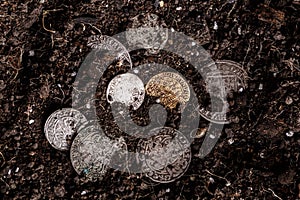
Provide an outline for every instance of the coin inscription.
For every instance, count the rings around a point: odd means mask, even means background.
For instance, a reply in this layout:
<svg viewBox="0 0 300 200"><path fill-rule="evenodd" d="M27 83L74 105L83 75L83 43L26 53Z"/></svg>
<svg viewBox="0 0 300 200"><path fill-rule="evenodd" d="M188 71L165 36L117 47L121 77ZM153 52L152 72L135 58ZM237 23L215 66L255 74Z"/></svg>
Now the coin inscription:
<svg viewBox="0 0 300 200"><path fill-rule="evenodd" d="M69 150L71 140L76 132L80 125L87 121L84 115L79 112L79 111L72 108L63 108L63 109L53 112L48 118L45 124L44 129L45 135L50 144L56 149L61 150Z"/></svg>
<svg viewBox="0 0 300 200"><path fill-rule="evenodd" d="M132 67L132 61L129 53L125 46L116 39L112 37L104 35L93 35L88 38L88 42L87 46L89 46L94 49L103 49L108 51L113 55L117 55L117 57L116 59L122 61L120 62L127 61L129 64L131 69ZM98 62L102 63L101 61ZM98 60L94 61L97 62L97 61Z"/></svg>
<svg viewBox="0 0 300 200"><path fill-rule="evenodd" d="M159 97L161 103L166 106L172 109L175 108L178 103L182 104L183 105L189 101L190 95L190 89L188 84L182 76L176 73L172 72L163 72L152 77L149 81L146 86L146 93L152 96Z"/></svg>
<svg viewBox="0 0 300 200"><path fill-rule="evenodd" d="M125 73L127 74L122 74L115 77L109 83L106 96L109 103L118 102L122 103L128 106L132 106L134 110L138 109L140 107L144 100L145 93L144 84L141 79L137 76L133 74L129 73Z"/></svg>
<svg viewBox="0 0 300 200"><path fill-rule="evenodd" d="M81 130L75 138L72 144L70 152L70 156L73 167L78 174L83 175L89 180L92 181L101 180L105 174L108 168L110 161L111 157L116 149L117 147L116 142L108 138L102 131L99 125L95 124L87 127Z"/></svg>
<svg viewBox="0 0 300 200"><path fill-rule="evenodd" d="M172 128L168 127L164 127L162 128L156 128L152 130L150 134L151 136L147 140L143 139L139 141L138 146L138 150L145 156L141 159L144 163L144 171L146 175L152 180L156 182L165 183L171 182L177 179L183 175L187 169L190 163L191 159L191 150L187 138L180 132Z"/></svg>

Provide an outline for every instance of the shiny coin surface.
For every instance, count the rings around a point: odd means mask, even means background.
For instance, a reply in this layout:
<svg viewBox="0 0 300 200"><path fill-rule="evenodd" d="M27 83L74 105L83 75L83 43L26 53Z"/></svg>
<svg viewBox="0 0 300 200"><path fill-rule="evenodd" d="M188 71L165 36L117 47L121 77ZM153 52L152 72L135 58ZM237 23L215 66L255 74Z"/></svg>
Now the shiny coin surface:
<svg viewBox="0 0 300 200"><path fill-rule="evenodd" d="M191 150L187 138L180 132L172 128L168 127L161 128L157 128L152 130L150 134L151 135L147 140L143 139L139 141L138 145L138 149L141 155L145 155L140 159L143 163L143 170L148 177L152 180L156 182L165 183L171 182L177 179L183 175L186 171L190 163L191 159Z"/></svg>
<svg viewBox="0 0 300 200"><path fill-rule="evenodd" d="M109 103L118 102L122 103L128 106L132 106L134 110L138 109L140 107L144 100L145 93L144 84L141 79L137 76L133 74L129 73L125 73L127 74L122 74L115 77L109 83L106 96Z"/></svg>
<svg viewBox="0 0 300 200"><path fill-rule="evenodd" d="M127 61L130 65L131 69L132 67L132 63L130 55L128 51L122 43L121 43L116 39L112 37L104 35L94 35L88 38L88 43L87 45L95 49L104 49L110 52L111 52L111 54L119 56L115 59L122 61Z"/></svg>
<svg viewBox="0 0 300 200"><path fill-rule="evenodd" d="M178 103L182 104L183 105L187 103L189 101L190 97L190 89L188 84L182 76L176 73L172 72L163 72L152 77L149 81L146 86L146 92L151 96L159 97L160 103L170 108L175 108Z"/></svg>
<svg viewBox="0 0 300 200"><path fill-rule="evenodd" d="M105 174L107 170L112 155L117 147L114 141L109 139L102 131L100 126L96 124L87 127L81 130L75 138L72 144L70 152L70 156L73 167L78 174L83 175L89 180L92 181L101 180Z"/></svg>
<svg viewBox="0 0 300 200"><path fill-rule="evenodd" d="M56 149L61 150L69 150L70 144L73 137L80 125L87 121L84 115L79 112L79 111L72 108L63 108L63 109L53 112L48 118L45 124L44 129L45 135L50 144Z"/></svg>
<svg viewBox="0 0 300 200"><path fill-rule="evenodd" d="M212 71L207 74L205 81L206 81L207 89L214 101L220 101L219 106L220 104L219 112L212 112L208 109L204 107L200 107L199 112L201 116L212 122L223 124L231 122L227 119L226 114L228 110L228 105L226 99L232 92L242 91L248 87L247 83L248 77L247 72L243 69L241 65L235 62L227 60L220 60L215 62L217 67L218 71ZM223 83L225 88L225 93L220 96L216 95L221 93L216 92L216 93L213 92L217 90L222 86ZM218 81L222 80L223 82Z"/></svg>
<svg viewBox="0 0 300 200"><path fill-rule="evenodd" d="M126 32L126 38L129 45L136 47L148 49L153 53L157 53L158 50L162 49L165 45L168 39L168 30L163 28L164 23L160 22L158 16L154 14L140 14L132 18L132 25Z"/></svg>

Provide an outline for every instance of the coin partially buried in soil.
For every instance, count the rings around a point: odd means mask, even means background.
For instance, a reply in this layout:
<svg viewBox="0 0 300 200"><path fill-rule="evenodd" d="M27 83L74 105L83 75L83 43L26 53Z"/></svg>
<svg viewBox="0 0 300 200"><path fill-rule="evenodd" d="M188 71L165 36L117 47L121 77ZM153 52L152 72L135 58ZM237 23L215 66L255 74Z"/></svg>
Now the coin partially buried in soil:
<svg viewBox="0 0 300 200"><path fill-rule="evenodd" d="M175 108L178 103L182 105L186 104L189 101L190 97L190 89L188 84L182 76L176 73L172 72L162 72L152 77L149 81L146 86L146 92L151 96L159 97L161 103L166 106L172 109Z"/></svg>
<svg viewBox="0 0 300 200"><path fill-rule="evenodd" d="M129 73L124 74L118 75L111 80L108 86L106 97L107 97L107 101L111 104L114 102L119 102L124 104L127 106L132 106L134 110L136 110L140 107L144 100L145 93L144 84L141 79L137 76L133 74Z"/></svg>
<svg viewBox="0 0 300 200"><path fill-rule="evenodd" d="M218 70L210 72L206 75L205 81L207 86L206 90L210 93L212 100L210 101L219 101L218 106L218 112L213 112L206 107L200 107L199 112L201 116L210 121L215 123L222 124L226 124L230 122L226 115L228 111L228 107L227 98L232 95L233 92L239 92L243 91L248 87L247 83L248 77L247 73L240 64L233 61L227 60L220 60L215 62ZM224 93L216 92L214 91L219 91L222 85L225 87Z"/></svg>
<svg viewBox="0 0 300 200"><path fill-rule="evenodd" d="M80 125L86 122L87 120L85 116L77 110L76 110L72 108L64 108L56 111L51 114L46 121L44 128L45 135L50 144L56 149L61 150L69 150L70 144L73 137Z"/></svg>

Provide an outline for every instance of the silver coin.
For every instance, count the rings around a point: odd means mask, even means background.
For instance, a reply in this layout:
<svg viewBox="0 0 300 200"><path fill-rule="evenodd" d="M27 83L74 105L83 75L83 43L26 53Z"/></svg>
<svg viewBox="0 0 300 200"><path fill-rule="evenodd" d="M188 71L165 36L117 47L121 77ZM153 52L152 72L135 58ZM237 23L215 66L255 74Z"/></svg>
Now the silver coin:
<svg viewBox="0 0 300 200"><path fill-rule="evenodd" d="M119 102L124 104L127 106L132 106L134 110L138 109L140 107L144 100L145 93L144 84L141 79L137 76L133 74L129 73L125 73L127 74L122 74L115 77L111 80L108 86L106 97L107 97L107 100L110 104L114 102Z"/></svg>
<svg viewBox="0 0 300 200"><path fill-rule="evenodd" d="M79 126L85 122L87 121L84 115L79 112L79 111L72 108L64 108L56 111L51 114L46 121L44 128L45 135L50 144L56 149L61 150L68 150L70 146L71 140L76 132Z"/></svg>
<svg viewBox="0 0 300 200"><path fill-rule="evenodd" d="M227 118L226 114L228 110L228 104L226 98L234 92L232 91L236 92L240 90L240 89L244 90L248 87L247 83L248 77L247 72L243 69L241 65L235 62L227 60L220 60L215 62L217 67L218 71L211 71L206 74L205 81L207 86L207 90L211 95L212 99L213 97L215 101L220 101L219 106L220 104L219 112L211 112L208 108L202 107L199 108L199 112L201 116L210 121L221 124L231 123ZM216 90L223 84L219 82L220 78L223 81L225 89L225 93L220 94L219 92L213 92Z"/></svg>
<svg viewBox="0 0 300 200"><path fill-rule="evenodd" d="M131 69L132 67L132 61L129 53L125 46L116 39L112 37L104 35L93 35L88 38L88 43L87 45L94 49L103 49L109 51L111 54L116 55L117 55L117 58L116 59L121 61L127 61L130 65ZM118 63L121 64L123 63Z"/></svg>
<svg viewBox="0 0 300 200"><path fill-rule="evenodd" d="M118 146L117 146L115 142L107 137L102 131L100 126L96 124L87 127L81 130L75 138L72 144L70 152L70 156L72 165L76 172L80 175L84 175L88 180L92 181L101 180L105 174L108 168L110 161L111 157Z"/></svg>
<svg viewBox="0 0 300 200"><path fill-rule="evenodd" d="M145 157L141 158L141 162L144 162L143 170L148 178L156 182L165 183L171 182L181 177L186 171L191 161L191 151L188 140L182 133L172 128L168 127L164 127L162 128L157 128L153 129L150 134L152 136L146 140L140 140L138 144L138 149L141 155Z"/></svg>
<svg viewBox="0 0 300 200"><path fill-rule="evenodd" d="M156 52L164 47L168 39L168 31L169 30L165 29L162 30L164 23L162 23L158 20L158 16L154 14L140 14L131 19L133 22L131 27L126 31L126 38L129 45L136 47L148 49L153 53L157 53ZM142 36L143 37L138 37L138 35Z"/></svg>

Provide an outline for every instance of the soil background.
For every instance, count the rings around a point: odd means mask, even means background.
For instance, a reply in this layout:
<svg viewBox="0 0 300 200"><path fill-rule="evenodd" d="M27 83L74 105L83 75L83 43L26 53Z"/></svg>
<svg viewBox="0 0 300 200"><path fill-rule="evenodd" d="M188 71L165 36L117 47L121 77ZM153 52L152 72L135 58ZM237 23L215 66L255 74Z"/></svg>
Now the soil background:
<svg viewBox="0 0 300 200"><path fill-rule="evenodd" d="M0 146L0 199L195 199L300 199L300 170L299 166L300 126L300 105L299 26L300 4L299 0L260 0L181 1L177 0L167 1L161 6L159 1L93 0L80 1L76 0L7 1L1 0L0 5ZM236 117L232 123L225 126L220 139L211 153L203 159L198 158L196 153L202 143L201 138L192 144L193 159L187 171L180 179L168 184L156 184L138 175L110 170L101 182L92 183L86 181L73 170L68 152L60 152L51 147L44 135L43 128L46 119L54 111L60 108L71 106L72 86L81 63L90 50L86 44L89 36L97 33L89 24L99 28L103 34L110 36L125 31L131 22L131 18L141 13L154 13L165 22L167 28L173 28L199 41L215 60L232 60L241 64L249 75L248 88L241 94L234 96L230 102L231 111ZM164 57L143 57L137 54L132 57L135 66L144 60L160 62Z"/></svg>

